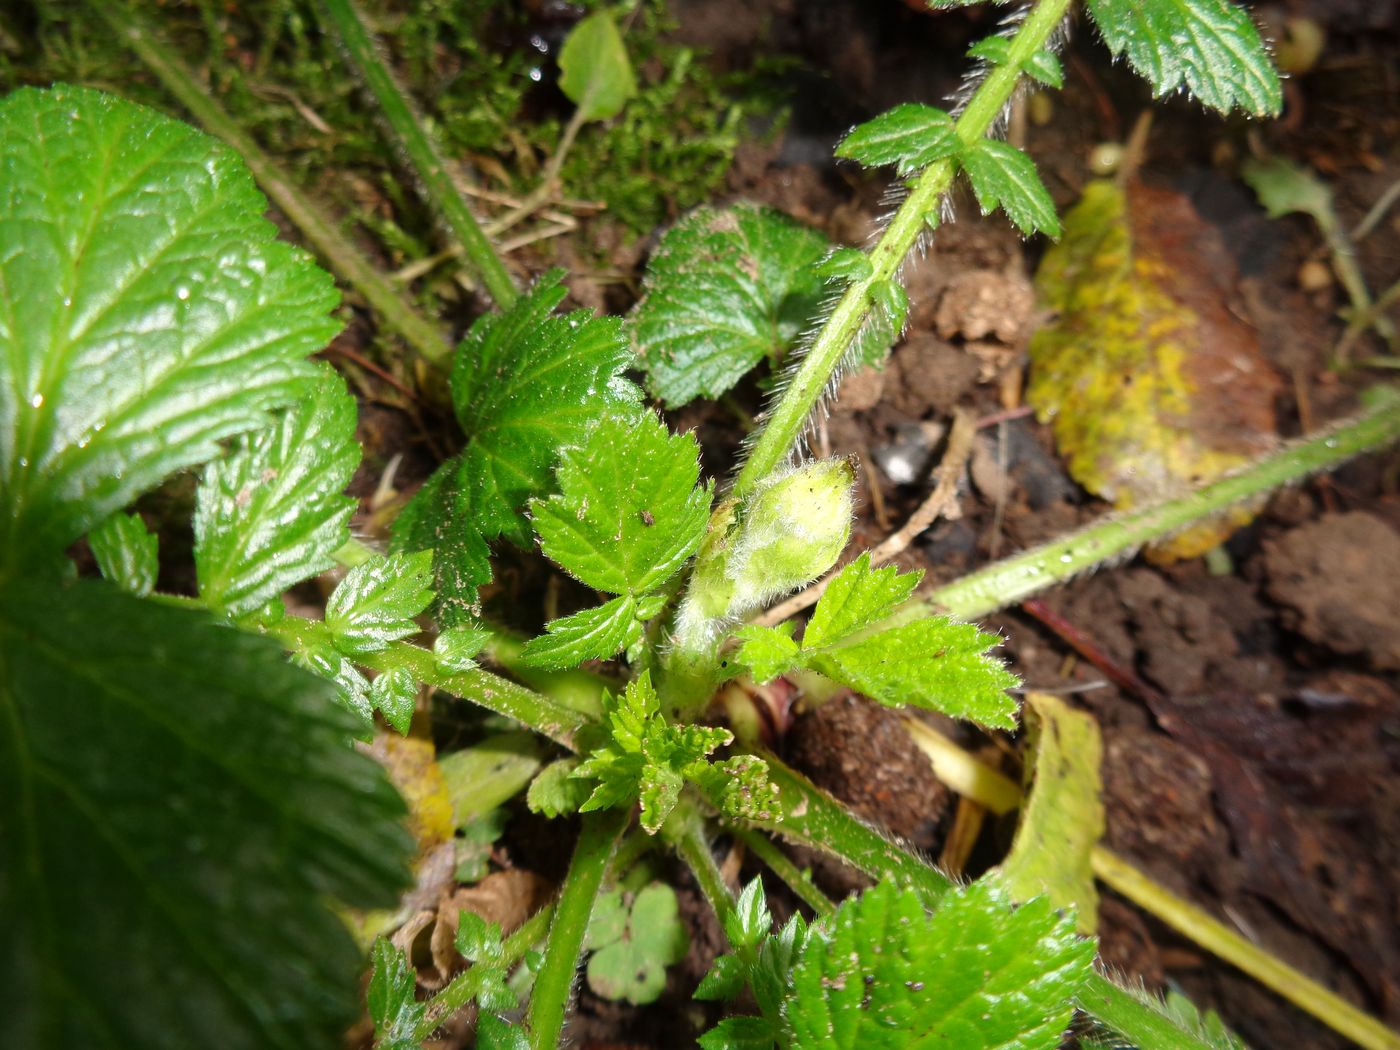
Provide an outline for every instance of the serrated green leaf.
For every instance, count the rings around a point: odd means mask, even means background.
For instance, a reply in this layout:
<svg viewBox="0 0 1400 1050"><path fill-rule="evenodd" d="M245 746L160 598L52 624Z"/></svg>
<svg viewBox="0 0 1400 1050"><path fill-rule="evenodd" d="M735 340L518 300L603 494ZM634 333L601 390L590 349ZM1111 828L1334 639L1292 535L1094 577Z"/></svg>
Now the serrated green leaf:
<svg viewBox="0 0 1400 1050"><path fill-rule="evenodd" d="M733 1000L743 992L745 968L738 956L731 954L726 954L717 957L691 997L700 1001Z"/></svg>
<svg viewBox="0 0 1400 1050"><path fill-rule="evenodd" d="M418 684L407 670L399 667L379 674L372 682L369 697L371 706L382 713L389 725L402 735L408 733L418 694Z"/></svg>
<svg viewBox="0 0 1400 1050"><path fill-rule="evenodd" d="M589 812L642 801L642 826L654 835L675 805L683 780L712 772L706 756L734 739L727 729L697 725L670 725L660 713L660 703L647 671L638 677L629 682L622 696L605 696L603 727L607 737L591 751L571 775L597 781L597 785L579 812Z"/></svg>
<svg viewBox="0 0 1400 1050"><path fill-rule="evenodd" d="M948 893L933 916L926 915L917 892L882 883L841 905L827 933L811 937L791 974L791 995L783 1005L784 1041L788 1046L888 1050L943 1046L1055 1050L1074 1013L1074 997L1092 972L1093 941L1076 938L1069 920L1058 916L1043 899L1014 908L1005 889L986 879Z"/></svg>
<svg viewBox="0 0 1400 1050"><path fill-rule="evenodd" d="M251 613L298 583L334 566L334 553L349 539L348 522L356 501L342 494L362 455L355 437L357 408L342 379L328 368L303 388L303 399L270 429L244 437L231 455L208 466L197 490L194 557L201 601L213 609L235 616Z"/></svg>
<svg viewBox="0 0 1400 1050"><path fill-rule="evenodd" d="M314 645L294 653L292 659L294 663L322 677L337 687L337 697L342 707L356 716L359 721L357 735L368 738L372 729L373 704L370 699L371 683L350 660L330 646Z"/></svg>
<svg viewBox="0 0 1400 1050"><path fill-rule="evenodd" d="M770 780L768 762L755 756L745 754L735 756L720 763L714 763L702 769L691 769L688 773L691 779L709 790L713 788L718 791L720 811L733 820L770 822L782 820L779 790Z"/></svg>
<svg viewBox="0 0 1400 1050"><path fill-rule="evenodd" d="M1064 78L1062 66L1057 56L1049 50L1043 49L1034 53L1023 67L1026 74L1038 82L1054 89L1062 89Z"/></svg>
<svg viewBox="0 0 1400 1050"><path fill-rule="evenodd" d="M781 929L771 934L761 942L756 963L749 973L749 981L756 1001L765 1017L777 1020L788 992L792 968L805 949L815 930L806 921L800 913L795 913Z"/></svg>
<svg viewBox="0 0 1400 1050"><path fill-rule="evenodd" d="M578 765L578 759L567 758L555 761L544 768L532 781L527 793L526 801L530 811L552 818L564 816L578 811L591 793L587 783L572 777Z"/></svg>
<svg viewBox="0 0 1400 1050"><path fill-rule="evenodd" d="M766 903L766 896L761 879L755 877L741 891L733 912L723 917L726 937L733 947L740 950L755 947L771 932L772 918Z"/></svg>
<svg viewBox="0 0 1400 1050"><path fill-rule="evenodd" d="M272 1048L339 1047L344 1029L359 1013L355 990L363 962L342 921L339 905L391 908L405 885L412 844L399 823L405 809L377 764L344 743L356 723L333 703L329 687L287 663L276 643L234 631L207 615L139 600L95 580L60 586L14 580L0 592L0 842L0 1001L7 1045L30 1047L90 1046Z"/></svg>
<svg viewBox="0 0 1400 1050"><path fill-rule="evenodd" d="M454 936L454 949L469 962L490 964L497 963L503 958L502 932L499 923L488 921L470 910L462 909L459 913L457 930Z"/></svg>
<svg viewBox="0 0 1400 1050"><path fill-rule="evenodd" d="M978 41L971 46L967 52L968 57L980 59L992 65L1004 65L1010 57L1010 40L1002 36L991 36Z"/></svg>
<svg viewBox="0 0 1400 1050"><path fill-rule="evenodd" d="M601 606L584 610L552 621L546 625L547 634L528 641L521 652L521 659L524 666L562 669L574 667L589 659L609 659L633 644L641 637L642 631L636 600L629 595L611 600Z"/></svg>
<svg viewBox="0 0 1400 1050"><path fill-rule="evenodd" d="M938 711L994 728L1015 729L1017 703L1006 691L1018 684L1018 679L987 653L1000 639L973 626L939 617L916 621L845 644L811 651L805 664L826 676L888 706L912 705Z"/></svg>
<svg viewBox="0 0 1400 1050"><path fill-rule="evenodd" d="M1125 55L1133 68L1149 82L1158 97L1184 86L1203 104L1224 113L1238 107L1256 116L1278 115L1283 101L1278 75L1248 13L1229 0L1087 0L1087 10L1114 56Z"/></svg>
<svg viewBox="0 0 1400 1050"><path fill-rule="evenodd" d="M386 557L373 557L350 570L328 598L324 620L338 649L350 657L383 651L390 643L418 633L419 628L414 618L426 610L432 600L432 552L428 550L409 555L393 554Z"/></svg>
<svg viewBox="0 0 1400 1050"><path fill-rule="evenodd" d="M477 1050L529 1050L530 1044L525 1031L493 1013L485 1012L480 1015L477 1026Z"/></svg>
<svg viewBox="0 0 1400 1050"><path fill-rule="evenodd" d="M1098 901L1091 861L1092 852L1105 828L1099 769L1102 747L1098 726L1091 715L1073 709L1052 695L1031 693L1025 698L1031 757L1026 770L1028 791L1012 846L1000 868L1003 883L1016 900L1046 894L1055 906L1074 910L1080 931L1091 935L1097 928Z"/></svg>
<svg viewBox="0 0 1400 1050"><path fill-rule="evenodd" d="M154 588L159 571L158 556L159 539L148 531L140 515L119 513L109 518L89 534L88 543L103 576L124 590L137 596L147 596Z"/></svg>
<svg viewBox="0 0 1400 1050"><path fill-rule="evenodd" d="M804 633L803 647L815 648L831 644L887 617L908 600L922 579L922 571L901 574L893 565L872 569L868 550L841 570L831 581L822 595Z"/></svg>
<svg viewBox="0 0 1400 1050"><path fill-rule="evenodd" d="M304 252L276 241L274 226L262 217L266 204L242 162L215 140L149 109L81 87L59 86L49 90L20 89L0 101L0 168L5 174L0 220L0 360L7 362L0 393L0 569L49 564L70 545L172 473L218 456L223 439L269 425L269 412L292 403L318 368L306 359L340 328L328 314L339 299L332 281Z"/></svg>
<svg viewBox="0 0 1400 1050"><path fill-rule="evenodd" d="M864 280L873 274L873 264L868 254L860 249L849 247L837 247L827 257L817 268L817 272L820 276L849 282Z"/></svg>
<svg viewBox="0 0 1400 1050"><path fill-rule="evenodd" d="M902 331L909 312L909 301L902 284L893 280L881 280L870 283L869 294L872 302L883 315L891 331L897 334Z"/></svg>
<svg viewBox="0 0 1400 1050"><path fill-rule="evenodd" d="M723 1019L714 1027L698 1038L698 1045L704 1050L769 1050L775 1045L776 1035L772 1023L765 1018L749 1016L737 1016Z"/></svg>
<svg viewBox="0 0 1400 1050"><path fill-rule="evenodd" d="M719 397L765 357L776 361L789 352L820 310L826 285L815 269L830 247L826 237L779 212L758 205L742 204L726 209L699 208L666 232L648 264L641 298L628 319L628 329L651 393L673 408L702 396Z"/></svg>
<svg viewBox="0 0 1400 1050"><path fill-rule="evenodd" d="M461 673L475 669L477 665L473 658L492 640L490 632L482 628L458 626L442 631L434 641L432 650L436 664L442 669L451 673Z"/></svg>
<svg viewBox="0 0 1400 1050"><path fill-rule="evenodd" d="M961 163L968 176L983 215L989 215L998 207L1002 208L1013 223L1026 235L1042 232L1053 238L1060 236L1061 228L1054 204L1043 184L1033 161L1026 153L1002 141L981 138L967 147L961 155Z"/></svg>
<svg viewBox="0 0 1400 1050"><path fill-rule="evenodd" d="M456 352L451 379L454 409L468 440L461 454L441 466L399 516L393 530L396 550L435 550L439 618L445 627L459 625L473 613L477 588L490 578L487 543L502 536L521 547L529 547L532 532L524 511L529 500L553 492L553 467L560 449L581 444L589 427L607 415L636 408L636 391L621 376L631 356L617 319L595 317L583 309L559 317L552 313L565 296L561 270L546 272L507 312L479 317Z"/></svg>
<svg viewBox="0 0 1400 1050"><path fill-rule="evenodd" d="M405 954L384 937L376 938L371 953L371 975L367 992L367 1003L376 1034L376 1047L386 1050L419 1050L421 1044L412 1036L426 1009L425 1005L415 1001L416 974Z"/></svg>
<svg viewBox="0 0 1400 1050"><path fill-rule="evenodd" d="M556 472L560 493L531 503L532 516L544 553L587 586L636 598L663 585L697 549L705 533L711 498L710 486L699 487L699 447L692 434L673 435L652 412L640 416L606 418L589 429L581 446L563 450Z"/></svg>
<svg viewBox="0 0 1400 1050"><path fill-rule="evenodd" d="M800 661L801 647L791 638L795 625L791 621L774 628L752 625L747 625L735 631L733 636L742 643L733 658L748 669L755 682L762 684L768 682L798 665Z"/></svg>
<svg viewBox="0 0 1400 1050"><path fill-rule="evenodd" d="M837 157L854 160L870 168L891 164L896 165L900 176L910 175L937 160L956 155L961 148L961 142L954 131L952 118L947 112L925 104L905 103L896 106L852 130L838 145L835 151Z"/></svg>
<svg viewBox="0 0 1400 1050"><path fill-rule="evenodd" d="M603 11L581 20L570 33L559 53L560 89L577 107L579 117L584 120L605 120L617 115L623 107L637 92L637 83L621 37L611 16Z"/></svg>

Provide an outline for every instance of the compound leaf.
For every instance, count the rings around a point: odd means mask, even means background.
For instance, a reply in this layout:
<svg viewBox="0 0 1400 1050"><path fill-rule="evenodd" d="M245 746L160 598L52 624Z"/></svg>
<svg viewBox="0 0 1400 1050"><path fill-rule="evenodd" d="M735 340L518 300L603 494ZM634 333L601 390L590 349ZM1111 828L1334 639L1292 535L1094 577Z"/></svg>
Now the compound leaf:
<svg viewBox="0 0 1400 1050"><path fill-rule="evenodd" d="M253 612L298 583L333 566L335 552L349 539L348 522L356 501L342 494L360 460L361 450L355 439L357 408L342 379L328 368L303 388L302 397L272 428L243 437L232 454L209 465L197 491L194 553L200 597L209 607L237 616Z"/></svg>
<svg viewBox="0 0 1400 1050"><path fill-rule="evenodd" d="M1073 1000L1090 974L1095 942L1075 937L1071 920L1058 915L1043 898L1015 908L1008 893L992 880L985 879L946 894L934 915L926 915L918 894L883 882L839 907L828 933L819 928L801 951L790 978L790 995L782 1008L785 1045L870 1050L945 1046L1051 1050L1058 1046L1074 1012Z"/></svg>
<svg viewBox="0 0 1400 1050"><path fill-rule="evenodd" d="M109 518L88 535L89 546L103 576L125 590L138 596L148 595L154 588L158 573L158 538L148 531L141 517L137 514L118 513Z"/></svg>
<svg viewBox="0 0 1400 1050"><path fill-rule="evenodd" d="M673 408L699 397L720 397L765 357L776 360L789 351L819 310L826 286L816 268L830 248L824 236L779 212L747 203L726 209L700 208L668 230L647 265L642 297L629 318L628 328L651 393Z"/></svg>
<svg viewBox="0 0 1400 1050"><path fill-rule="evenodd" d="M528 666L562 669L577 666L587 659L608 659L632 645L641 637L642 629L636 600L630 596L622 596L595 608L591 608L550 622L545 626L548 633L527 642L521 654L522 661Z"/></svg>
<svg viewBox="0 0 1400 1050"><path fill-rule="evenodd" d="M924 104L906 103L896 106L852 130L838 145L835 151L836 156L857 161L868 168L893 164L901 176L910 175L937 160L956 155L963 145L954 131L952 118L946 111Z"/></svg>
<svg viewBox="0 0 1400 1050"><path fill-rule="evenodd" d="M369 700L371 706L381 712L390 726L404 736L408 733L418 693L418 684L407 670L399 667L379 674L370 685Z"/></svg>
<svg viewBox="0 0 1400 1050"><path fill-rule="evenodd" d="M0 483L0 566L52 565L65 548L172 473L218 456L223 439L268 425L268 412L294 402L317 367L306 359L333 337L340 324L328 315L338 299L332 280L302 251L276 241L274 225L262 218L266 203L242 162L214 139L146 108L87 89L60 85L50 90L20 89L0 102L0 169L5 172L0 208L0 361Z"/></svg>
<svg viewBox="0 0 1400 1050"><path fill-rule="evenodd" d="M909 598L922 579L922 571L900 574L893 565L873 570L868 550L840 571L830 582L804 632L803 645L809 648L830 644L886 617Z"/></svg>
<svg viewBox="0 0 1400 1050"><path fill-rule="evenodd" d="M580 21L570 33L559 54L560 89L577 106L579 117L584 120L605 120L617 115L637 91L637 83L621 37L611 16L604 12L598 12Z"/></svg>
<svg viewBox="0 0 1400 1050"><path fill-rule="evenodd" d="M747 625L734 632L734 637L742 642L734 658L748 669L756 683L763 684L785 673L801 663L801 646L791 638L795 625L790 621L775 628L753 625Z"/></svg>
<svg viewBox="0 0 1400 1050"><path fill-rule="evenodd" d="M417 634L420 629L414 619L432 602L432 551L422 551L411 554L394 553L385 557L374 557L353 568L337 586L327 601L324 620L337 648L349 657L383 651L390 643Z"/></svg>
<svg viewBox="0 0 1400 1050"><path fill-rule="evenodd" d="M936 617L905 624L846 644L811 650L805 665L888 706L911 705L937 710L993 728L1014 729L1017 702L1005 692L1019 680L988 652L1000 640L973 625Z"/></svg>
<svg viewBox="0 0 1400 1050"><path fill-rule="evenodd" d="M1043 184L1034 163L1026 153L1002 141L990 139L980 139L968 146L961 155L961 162L971 183L983 215L988 215L998 207L1002 208L1013 223L1027 236L1040 231L1054 238L1060 235L1061 229L1054 204Z"/></svg>
<svg viewBox="0 0 1400 1050"><path fill-rule="evenodd" d="M529 545L532 531L523 510L530 499L552 491L552 470L560 449L581 444L589 427L602 417L636 405L637 393L621 376L631 357L617 319L595 317L583 309L559 317L552 313L564 297L562 271L549 271L506 312L479 317L458 349L450 378L454 408L468 441L460 454L441 466L404 510L393 528L396 549L434 549L440 620L448 627L464 622L476 603L476 589L490 578L487 542L503 536L522 548Z"/></svg>
<svg viewBox="0 0 1400 1050"><path fill-rule="evenodd" d="M674 890L664 883L652 883L638 891L626 916L625 930L614 928L606 941L590 927L589 933L596 949L587 966L587 980L594 992L613 1001L625 1000L638 1005L654 1002L665 988L665 968L683 959L690 945L686 925L680 920L678 901Z"/></svg>
<svg viewBox="0 0 1400 1050"><path fill-rule="evenodd" d="M607 417L589 429L581 446L563 450L556 472L560 492L546 500L533 500L530 511L545 554L583 583L596 589L638 597L664 584L697 549L705 533L710 503L710 487L699 488L699 447L692 435L674 435L649 411L640 417Z"/></svg>
<svg viewBox="0 0 1400 1050"><path fill-rule="evenodd" d="M142 601L94 580L61 585L13 580L0 593L0 841L0 1002L8 1044L27 1047L124 1046L177 1050L199 1045L251 1050L340 1046L344 1029L358 1014L355 990L363 961L342 921L340 906L391 907L407 883L411 842L399 823L405 808L376 763L345 745L356 721L333 702L330 686L288 664L275 643L229 629L208 615Z"/></svg>
<svg viewBox="0 0 1400 1050"><path fill-rule="evenodd" d="M1155 95L1162 96L1184 85L1202 104L1225 113L1236 106L1256 116L1278 115L1283 100L1278 75L1248 13L1229 0L1087 0L1088 11L1114 56L1125 55L1135 70L1149 81Z"/></svg>

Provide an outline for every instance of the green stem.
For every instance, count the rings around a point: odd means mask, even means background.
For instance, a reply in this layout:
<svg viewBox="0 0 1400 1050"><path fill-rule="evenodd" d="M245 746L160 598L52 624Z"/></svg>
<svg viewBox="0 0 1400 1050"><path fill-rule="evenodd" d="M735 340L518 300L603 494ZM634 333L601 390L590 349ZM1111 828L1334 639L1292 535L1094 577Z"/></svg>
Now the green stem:
<svg viewBox="0 0 1400 1050"><path fill-rule="evenodd" d="M1184 497L1110 517L1064 537L1000 561L929 592L919 601L909 604L875 629L882 629L939 612L969 621L1018 602L1102 564L1129 556L1139 548L1232 507L1336 465L1355 455L1380 448L1400 439L1400 397L1392 391L1378 390L1375 406L1307 438L1291 442L1272 455Z"/></svg>
<svg viewBox="0 0 1400 1050"><path fill-rule="evenodd" d="M1134 1046L1151 1050L1212 1050L1212 1045L1191 1034L1166 1015L1114 984L1109 978L1094 971L1078 998L1081 1008L1128 1040Z"/></svg>
<svg viewBox="0 0 1400 1050"><path fill-rule="evenodd" d="M683 814L679 809L667 823L666 834L679 855L689 868L702 892L718 918L722 929L730 928L735 912L735 901L713 857L705 832L705 824L699 812L693 806L687 805Z"/></svg>
<svg viewBox="0 0 1400 1050"><path fill-rule="evenodd" d="M837 907L812 881L809 875L803 871L762 832L736 826L731 827L731 833L784 882L797 896L811 907L817 916L833 914Z"/></svg>
<svg viewBox="0 0 1400 1050"><path fill-rule="evenodd" d="M127 43L165 87L208 131L224 141L242 158L265 193L302 234L327 266L364 298L386 326L399 334L419 355L433 364L446 365L453 348L436 328L417 313L335 225L229 117L177 59L123 3L106 0L89 0L89 7Z"/></svg>
<svg viewBox="0 0 1400 1050"><path fill-rule="evenodd" d="M586 814L550 928L543 959L535 983L528 1011L528 1024L532 1050L553 1050L557 1047L573 985L583 941L600 887L616 842L630 817L630 811L618 809Z"/></svg>
<svg viewBox="0 0 1400 1050"><path fill-rule="evenodd" d="M400 88L365 27L363 19L350 0L321 0L320 7L340 38L350 62L376 100L388 126L407 157L425 195L442 216L499 308L507 309L519 296L512 278L457 189L436 146L424 131L423 123L405 92Z"/></svg>
<svg viewBox="0 0 1400 1050"><path fill-rule="evenodd" d="M900 266L925 227L937 216L938 202L947 191L959 168L952 158L936 162L925 169L871 251L872 273L851 285L834 308L766 422L734 485L734 496L744 497L784 461L801 434L809 417L872 308L871 289L878 282L894 280ZM958 137L968 145L984 137L1012 96L1024 63L1044 47L1065 15L1071 0L1038 0L1010 42L1008 59L989 73L968 102L954 127Z"/></svg>
<svg viewBox="0 0 1400 1050"><path fill-rule="evenodd" d="M931 903L951 889L952 882L939 871L863 822L846 807L770 753L759 751L758 755L768 763L770 781L778 788L782 811L781 820L754 824L790 841L831 853L855 868L875 878L892 880L898 885L916 888Z"/></svg>
<svg viewBox="0 0 1400 1050"><path fill-rule="evenodd" d="M458 975L427 1002L424 1018L414 1031L414 1039L421 1042L429 1038L435 1030L480 993L482 969L473 966ZM544 937L554 910L554 904L543 907L504 940L501 964L508 968L516 963L524 954Z"/></svg>
<svg viewBox="0 0 1400 1050"><path fill-rule="evenodd" d="M357 661L367 668L379 671L404 669L416 680L515 720L572 750L575 734L589 721L584 715L518 684L481 670L455 672L443 669L431 651L407 642L394 642L381 652L357 657ZM264 630L288 648L297 651L330 645L330 635L323 622L297 617L288 617Z"/></svg>

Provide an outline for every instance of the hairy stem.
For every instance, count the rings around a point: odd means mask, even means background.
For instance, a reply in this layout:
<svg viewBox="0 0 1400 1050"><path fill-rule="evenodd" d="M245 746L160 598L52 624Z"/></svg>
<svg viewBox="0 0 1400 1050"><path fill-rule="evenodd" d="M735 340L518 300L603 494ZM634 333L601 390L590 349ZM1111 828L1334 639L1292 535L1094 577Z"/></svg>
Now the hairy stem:
<svg viewBox="0 0 1400 1050"><path fill-rule="evenodd" d="M1232 507L1336 465L1353 456L1382 447L1400 439L1400 398L1394 391L1378 390L1372 407L1317 434L1291 442L1273 454L1181 498L1113 516L1054 541L1000 561L927 593L920 601L909 604L884 623L882 628L941 612L968 621L1012 605L1086 571L1131 555L1139 548Z"/></svg>
<svg viewBox="0 0 1400 1050"><path fill-rule="evenodd" d="M958 171L955 159L944 159L926 167L871 252L872 273L850 286L832 311L777 404L773 408L734 485L734 495L743 498L783 462L800 437L808 419L872 308L871 288L877 283L895 279L901 264L926 226L937 216L939 203ZM1012 39L1007 60L991 70L968 102L955 125L956 134L968 145L984 137L1014 93L1024 63L1045 46L1068 10L1070 0L1037 0Z"/></svg>
<svg viewBox="0 0 1400 1050"><path fill-rule="evenodd" d="M693 806L687 806L682 813L679 808L667 825L666 834L680 857L690 869L697 883L720 922L721 928L728 929L735 912L735 900L727 886L710 850L703 819Z"/></svg>
<svg viewBox="0 0 1400 1050"><path fill-rule="evenodd" d="M1094 972L1078 998L1080 1007L1099 1021L1130 1041L1134 1046L1156 1050L1213 1050L1211 1044L1188 1032L1166 1015L1118 986L1098 972Z"/></svg>
<svg viewBox="0 0 1400 1050"><path fill-rule="evenodd" d="M615 845L630 816L627 810L605 810L584 815L580 834L550 927L543 959L535 983L528 1011L528 1025L532 1050L554 1050L558 1046L564 1018L572 990L582 944L601 884Z"/></svg>
<svg viewBox="0 0 1400 1050"><path fill-rule="evenodd" d="M385 326L395 332L426 361L445 366L453 349L437 328L421 317L323 212L297 188L291 179L244 133L175 57L123 3L90 0L88 7L101 18L125 41L172 95L192 114L207 131L224 141L241 156L265 193L298 229L326 265L364 298Z"/></svg>
<svg viewBox="0 0 1400 1050"><path fill-rule="evenodd" d="M423 122L406 93L399 86L351 0L320 0L319 7L341 40L350 63L374 97L388 125L418 179L421 190L442 217L499 308L506 309L519 297L514 282L455 185L440 152L424 130Z"/></svg>
<svg viewBox="0 0 1400 1050"><path fill-rule="evenodd" d="M414 1031L414 1038L419 1041L427 1040L437 1028L480 993L482 970L475 965L458 975L431 998L426 1005L424 1018ZM509 968L545 936L554 910L554 904L543 907L503 940L503 964Z"/></svg>
<svg viewBox="0 0 1400 1050"><path fill-rule="evenodd" d="M565 746L572 748L575 734L588 722L586 715L509 680L482 670L452 671L442 668L431 651L407 642L394 642L380 652L356 658L365 667L378 671L405 669L415 680L508 717ZM264 630L279 640L286 648L298 651L330 645L330 634L322 622L296 617L288 617Z"/></svg>

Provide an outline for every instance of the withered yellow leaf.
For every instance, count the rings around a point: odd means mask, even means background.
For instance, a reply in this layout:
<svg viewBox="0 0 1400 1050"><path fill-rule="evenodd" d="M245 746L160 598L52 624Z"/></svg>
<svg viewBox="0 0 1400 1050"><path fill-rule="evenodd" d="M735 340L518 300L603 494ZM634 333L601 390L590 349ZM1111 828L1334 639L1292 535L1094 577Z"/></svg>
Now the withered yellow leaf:
<svg viewBox="0 0 1400 1050"><path fill-rule="evenodd" d="M419 846L421 856L452 838L454 830L452 803L447 783L435 757L435 750L431 741L410 737L402 737L395 733L379 733L367 749L384 767L409 808L408 826Z"/></svg>
<svg viewBox="0 0 1400 1050"><path fill-rule="evenodd" d="M1219 231L1202 220L1186 198L1170 190L1102 181L1089 184L1080 202L1066 216L1064 238L1048 251L1036 275L1038 296L1058 317L1035 334L1030 345L1031 371L1028 399L1042 421L1049 421L1072 476L1087 489L1125 509L1180 495L1262 455L1276 443L1273 403L1281 384L1260 352L1254 330L1228 309L1236 271ZM1252 516L1252 508L1237 508L1225 519L1205 522L1167 540L1148 553L1161 562L1196 556L1216 545Z"/></svg>

